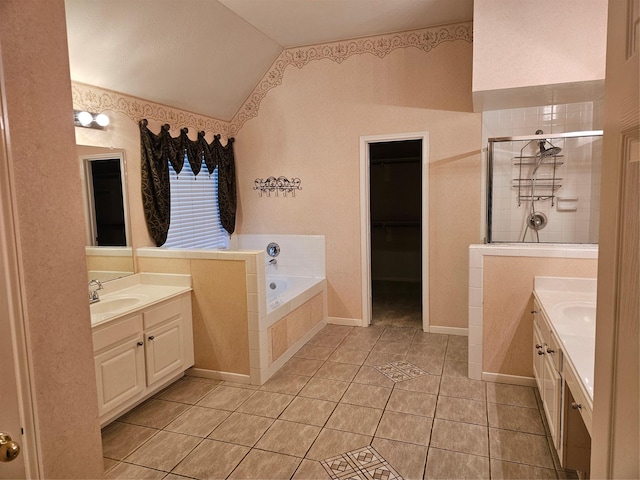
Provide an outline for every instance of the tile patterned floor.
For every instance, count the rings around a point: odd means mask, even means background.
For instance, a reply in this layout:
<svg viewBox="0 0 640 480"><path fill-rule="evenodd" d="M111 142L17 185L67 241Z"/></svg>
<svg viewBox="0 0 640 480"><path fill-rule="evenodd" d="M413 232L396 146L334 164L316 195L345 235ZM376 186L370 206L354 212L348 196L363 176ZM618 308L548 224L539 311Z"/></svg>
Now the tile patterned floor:
<svg viewBox="0 0 640 480"><path fill-rule="evenodd" d="M174 480L182 478L285 479L374 478L386 479L481 478L566 478L552 454L534 388L487 383L466 378L467 353L466 338L424 333L418 329L378 325L367 329L330 325L317 334L265 385L258 387L186 376L102 430L106 479L145 478ZM362 469L341 475L325 470L328 461L369 447L385 468L367 473ZM407 362L424 374L396 382L375 368L393 362Z"/></svg>

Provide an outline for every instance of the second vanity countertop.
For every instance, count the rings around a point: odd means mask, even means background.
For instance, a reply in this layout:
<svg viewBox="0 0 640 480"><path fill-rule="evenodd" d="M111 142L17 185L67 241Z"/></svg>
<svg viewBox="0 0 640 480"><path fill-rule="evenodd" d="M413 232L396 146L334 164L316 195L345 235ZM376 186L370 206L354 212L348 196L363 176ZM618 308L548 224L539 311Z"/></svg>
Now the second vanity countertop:
<svg viewBox="0 0 640 480"><path fill-rule="evenodd" d="M595 345L596 279L548 277L534 277L534 294L549 321L554 332L562 344L564 363L568 362L580 381L591 402L593 401L595 354Z"/></svg>
<svg viewBox="0 0 640 480"><path fill-rule="evenodd" d="M103 283L103 289L98 291L101 300L90 305L92 327L98 326L115 318L133 313L137 311L192 290L190 275L141 273Z"/></svg>

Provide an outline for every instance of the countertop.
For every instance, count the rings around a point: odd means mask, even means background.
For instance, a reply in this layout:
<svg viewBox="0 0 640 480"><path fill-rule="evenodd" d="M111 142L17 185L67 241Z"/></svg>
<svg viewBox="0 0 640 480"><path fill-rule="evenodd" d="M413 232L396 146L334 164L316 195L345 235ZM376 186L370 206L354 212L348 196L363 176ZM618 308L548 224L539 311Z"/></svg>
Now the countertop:
<svg viewBox="0 0 640 480"><path fill-rule="evenodd" d="M570 366L582 384L583 389L592 405L593 399L595 355L595 322L596 292L596 279L549 277L534 277L534 294L548 319L555 334L562 344L563 356L563 361Z"/></svg>

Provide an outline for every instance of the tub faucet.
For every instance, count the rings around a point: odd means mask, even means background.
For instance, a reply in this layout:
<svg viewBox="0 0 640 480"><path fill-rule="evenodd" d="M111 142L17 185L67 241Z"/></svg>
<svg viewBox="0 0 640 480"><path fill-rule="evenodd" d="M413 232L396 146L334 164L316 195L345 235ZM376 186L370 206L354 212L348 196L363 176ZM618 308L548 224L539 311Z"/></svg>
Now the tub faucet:
<svg viewBox="0 0 640 480"><path fill-rule="evenodd" d="M268 264L273 265L277 265L277 260L274 258L273 258L269 260Z"/></svg>
<svg viewBox="0 0 640 480"><path fill-rule="evenodd" d="M89 303L91 304L100 301L98 290L104 289L100 281L96 279L91 279L88 284L89 290L88 295L89 293Z"/></svg>

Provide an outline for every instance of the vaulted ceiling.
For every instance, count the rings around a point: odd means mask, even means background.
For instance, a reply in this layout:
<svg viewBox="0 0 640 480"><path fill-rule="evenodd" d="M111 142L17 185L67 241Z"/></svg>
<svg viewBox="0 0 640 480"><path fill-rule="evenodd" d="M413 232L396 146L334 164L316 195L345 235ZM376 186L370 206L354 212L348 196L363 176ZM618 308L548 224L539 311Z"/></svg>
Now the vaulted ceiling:
<svg viewBox="0 0 640 480"><path fill-rule="evenodd" d="M283 49L293 47L409 30L473 20L473 0L65 0L66 8L71 78L75 81L92 85L223 120L230 120Z"/></svg>

